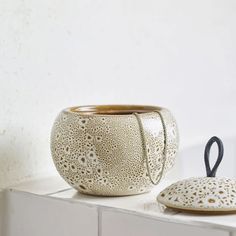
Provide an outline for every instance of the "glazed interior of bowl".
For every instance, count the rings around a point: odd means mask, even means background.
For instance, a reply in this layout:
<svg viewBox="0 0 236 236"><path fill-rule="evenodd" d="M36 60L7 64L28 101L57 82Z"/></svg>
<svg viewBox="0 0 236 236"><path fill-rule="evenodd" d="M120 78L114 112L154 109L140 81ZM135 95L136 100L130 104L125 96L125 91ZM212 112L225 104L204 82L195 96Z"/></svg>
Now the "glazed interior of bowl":
<svg viewBox="0 0 236 236"><path fill-rule="evenodd" d="M77 112L83 114L94 114L113 115L120 115L138 113L143 113L152 112L156 110L160 110L162 108L154 106L136 105L90 105L88 106L81 106L69 108L69 111L72 112Z"/></svg>

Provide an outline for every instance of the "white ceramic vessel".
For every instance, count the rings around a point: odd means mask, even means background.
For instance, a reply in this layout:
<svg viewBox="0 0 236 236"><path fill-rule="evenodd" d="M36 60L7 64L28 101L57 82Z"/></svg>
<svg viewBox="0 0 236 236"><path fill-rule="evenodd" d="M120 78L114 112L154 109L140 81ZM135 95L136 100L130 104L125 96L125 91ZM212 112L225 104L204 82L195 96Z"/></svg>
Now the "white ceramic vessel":
<svg viewBox="0 0 236 236"><path fill-rule="evenodd" d="M178 132L176 122L172 115L167 109L153 106L113 105L106 106L85 106L68 108L62 111L58 116L53 126L51 137L51 150L53 159L57 169L61 176L72 186L81 192L86 194L111 196L128 195L143 193L151 190L155 183L159 181L164 173L173 166L178 147Z"/></svg>

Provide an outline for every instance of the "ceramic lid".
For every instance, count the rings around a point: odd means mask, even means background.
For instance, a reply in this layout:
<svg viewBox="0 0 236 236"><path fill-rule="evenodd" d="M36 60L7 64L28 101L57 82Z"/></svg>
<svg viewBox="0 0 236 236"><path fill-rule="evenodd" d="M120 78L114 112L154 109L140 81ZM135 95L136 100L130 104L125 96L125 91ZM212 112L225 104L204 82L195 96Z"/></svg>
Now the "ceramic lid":
<svg viewBox="0 0 236 236"><path fill-rule="evenodd" d="M222 141L216 137L212 137L208 142L205 149L204 157L206 168L207 177L199 177L191 178L179 181L171 185L159 193L157 197L157 201L165 205L165 206L183 211L190 211L194 213L236 213L236 180L232 179L215 177L216 172L219 165L223 157L224 150ZM213 168L211 168L209 163L210 149L214 142L216 142L218 146L219 151L217 160Z"/></svg>
<svg viewBox="0 0 236 236"><path fill-rule="evenodd" d="M209 177L198 177L196 178L191 178L176 182L165 189L161 191L157 198L158 201L168 207L178 209L194 211L236 211L236 180L229 179L225 178Z"/></svg>

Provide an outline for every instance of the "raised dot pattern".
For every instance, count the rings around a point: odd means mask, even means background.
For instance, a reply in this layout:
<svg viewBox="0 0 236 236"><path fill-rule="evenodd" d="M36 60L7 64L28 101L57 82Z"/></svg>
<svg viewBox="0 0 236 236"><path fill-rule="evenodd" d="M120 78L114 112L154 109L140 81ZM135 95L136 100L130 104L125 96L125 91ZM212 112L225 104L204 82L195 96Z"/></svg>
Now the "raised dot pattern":
<svg viewBox="0 0 236 236"><path fill-rule="evenodd" d="M150 180L147 172L146 163L144 159L139 128L135 115L81 115L80 113L63 111L59 115L56 120L53 127L51 137L51 150L53 159L57 169L63 178L72 186L82 192L87 194L112 196L123 195L131 195L146 192L151 190L153 186ZM140 114L142 120L147 141L148 151L148 158L151 169L151 173L154 178L160 173L163 163L163 156L164 140L163 127L159 115L153 112ZM164 173L173 166L178 147L178 133L176 123L170 112L166 109L162 109L162 113L167 129L167 158Z"/></svg>
<svg viewBox="0 0 236 236"><path fill-rule="evenodd" d="M215 211L224 210L226 211L230 209L232 210L236 210L236 180L224 178L210 177L203 177L199 178L192 178L180 181L175 183L171 185L165 189L158 195L157 200L161 203L169 207L181 209L192 210L208 210Z"/></svg>

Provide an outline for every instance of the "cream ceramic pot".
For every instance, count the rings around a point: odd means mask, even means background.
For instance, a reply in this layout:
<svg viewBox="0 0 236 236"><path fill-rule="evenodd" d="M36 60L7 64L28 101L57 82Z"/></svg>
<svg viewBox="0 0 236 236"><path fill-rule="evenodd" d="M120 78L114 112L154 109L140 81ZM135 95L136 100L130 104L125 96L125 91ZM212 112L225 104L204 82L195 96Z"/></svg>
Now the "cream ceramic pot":
<svg viewBox="0 0 236 236"><path fill-rule="evenodd" d="M155 184L157 184L163 175L173 166L178 147L178 132L176 122L172 115L167 109L153 106L113 105L105 106L85 106L68 108L62 111L57 117L52 129L51 138L51 152L56 167L61 176L73 187L83 193L95 195L114 196L129 195L143 193L151 190Z"/></svg>

